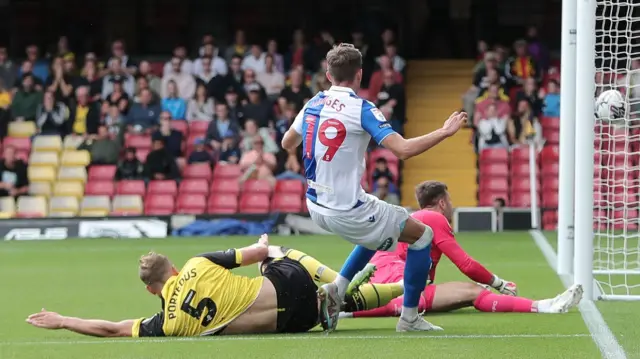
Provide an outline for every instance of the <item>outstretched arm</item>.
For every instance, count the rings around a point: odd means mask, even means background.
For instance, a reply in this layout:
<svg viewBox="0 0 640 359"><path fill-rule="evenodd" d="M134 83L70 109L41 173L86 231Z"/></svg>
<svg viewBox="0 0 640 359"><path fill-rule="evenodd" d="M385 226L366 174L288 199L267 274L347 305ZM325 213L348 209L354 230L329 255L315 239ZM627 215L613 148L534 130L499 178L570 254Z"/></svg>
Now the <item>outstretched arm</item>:
<svg viewBox="0 0 640 359"><path fill-rule="evenodd" d="M99 337L132 337L132 327L135 320L125 320L118 322L113 322L104 320L92 319L84 319L80 318L63 316L57 313L42 309L42 311L33 314L28 317L26 322L38 328L51 329L64 329L85 335Z"/></svg>
<svg viewBox="0 0 640 359"><path fill-rule="evenodd" d="M263 234L258 241L258 243L238 249L229 249L225 251L220 251L201 254L197 257L202 257L206 258L212 262L227 269L231 269L243 266L251 265L267 259L268 255L268 234Z"/></svg>

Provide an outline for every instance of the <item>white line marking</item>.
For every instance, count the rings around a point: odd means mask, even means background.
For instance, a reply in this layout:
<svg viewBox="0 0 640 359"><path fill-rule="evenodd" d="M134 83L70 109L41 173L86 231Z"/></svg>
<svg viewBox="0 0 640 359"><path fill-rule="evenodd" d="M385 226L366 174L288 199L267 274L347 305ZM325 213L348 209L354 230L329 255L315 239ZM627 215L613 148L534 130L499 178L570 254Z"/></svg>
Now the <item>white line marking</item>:
<svg viewBox="0 0 640 359"><path fill-rule="evenodd" d="M603 357L607 359L627 359L626 353L620 345L601 315L593 301L582 300L578 307L583 319ZM553 270L557 273L557 256L554 250L542 233L536 229L529 232L534 241ZM571 285L574 280L571 276L559 276L564 286L567 287Z"/></svg>
<svg viewBox="0 0 640 359"><path fill-rule="evenodd" d="M288 341L311 340L355 340L359 339L408 340L440 340L463 339L564 339L592 337L588 334L526 334L504 335L404 335L364 335L360 336L354 335L345 336L333 335L324 335L322 332L317 335L305 335L253 336L226 336L208 337L166 338L122 339L99 339L77 340L33 341L0 342L0 346L22 346L45 345L81 345L104 344L121 344L154 343L194 342L209 341L264 341L281 340Z"/></svg>

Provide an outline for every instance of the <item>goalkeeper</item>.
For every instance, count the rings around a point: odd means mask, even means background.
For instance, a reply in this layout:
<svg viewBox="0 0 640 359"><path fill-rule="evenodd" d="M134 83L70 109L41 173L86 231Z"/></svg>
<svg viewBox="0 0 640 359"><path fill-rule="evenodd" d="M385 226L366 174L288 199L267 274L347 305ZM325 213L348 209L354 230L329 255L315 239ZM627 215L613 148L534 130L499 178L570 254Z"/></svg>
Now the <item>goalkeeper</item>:
<svg viewBox="0 0 640 359"><path fill-rule="evenodd" d="M429 281L424 291L419 304L419 310L430 312L446 312L472 306L483 312L559 313L563 313L579 303L582 296L582 286L575 285L556 297L537 301L517 296L517 289L515 283L504 280L493 274L467 254L456 241L450 224L453 208L446 184L434 181L425 181L416 188L416 196L421 210L411 215L428 226L432 231L433 238L431 255L432 265L429 275ZM371 279L372 283L395 283L402 280L407 252L407 246L400 243L395 252L377 252L368 267L376 266L377 270ZM472 282L451 282L433 285L437 266L443 254L449 258ZM364 317L397 316L402 305L402 298L396 298L386 305L372 310L349 313L343 313L342 317ZM493 293L490 288L496 289L500 294Z"/></svg>

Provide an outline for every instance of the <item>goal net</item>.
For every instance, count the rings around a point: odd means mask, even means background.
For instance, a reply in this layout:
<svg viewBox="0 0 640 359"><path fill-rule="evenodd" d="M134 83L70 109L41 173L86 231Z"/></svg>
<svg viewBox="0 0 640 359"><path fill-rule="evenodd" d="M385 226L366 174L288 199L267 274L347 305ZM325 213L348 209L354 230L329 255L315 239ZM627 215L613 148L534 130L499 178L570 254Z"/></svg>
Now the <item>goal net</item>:
<svg viewBox="0 0 640 359"><path fill-rule="evenodd" d="M597 0L595 38L596 96L607 89L616 89L624 95L626 102L626 114L624 120L614 122L609 119L596 119L595 132L594 183L594 253L593 275L601 294L601 299L640 300L640 200L640 40L640 3L634 0Z"/></svg>

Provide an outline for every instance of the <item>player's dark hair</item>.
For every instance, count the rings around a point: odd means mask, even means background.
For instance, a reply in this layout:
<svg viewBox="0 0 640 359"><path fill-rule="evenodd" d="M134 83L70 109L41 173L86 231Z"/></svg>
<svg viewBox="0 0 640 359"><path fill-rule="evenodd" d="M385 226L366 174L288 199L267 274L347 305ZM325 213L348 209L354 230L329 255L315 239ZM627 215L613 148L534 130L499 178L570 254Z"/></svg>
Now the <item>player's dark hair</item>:
<svg viewBox="0 0 640 359"><path fill-rule="evenodd" d="M437 181L425 181L417 186L415 192L416 198L421 209L435 206L437 202L445 196L446 196L448 188L444 183Z"/></svg>
<svg viewBox="0 0 640 359"><path fill-rule="evenodd" d="M327 65L328 71L335 82L351 81L355 80L356 75L362 67L362 54L354 45L346 43L342 43L334 46L326 55Z"/></svg>

